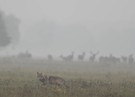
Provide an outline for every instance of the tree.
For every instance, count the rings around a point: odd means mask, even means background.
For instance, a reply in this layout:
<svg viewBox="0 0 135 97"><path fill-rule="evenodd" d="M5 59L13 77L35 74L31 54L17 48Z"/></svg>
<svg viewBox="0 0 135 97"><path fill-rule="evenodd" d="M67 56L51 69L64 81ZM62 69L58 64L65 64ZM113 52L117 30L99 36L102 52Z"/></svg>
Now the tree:
<svg viewBox="0 0 135 97"><path fill-rule="evenodd" d="M0 47L4 47L8 45L10 42L10 37L8 35L6 28L4 19L4 15L2 11L0 11Z"/></svg>
<svg viewBox="0 0 135 97"><path fill-rule="evenodd" d="M5 16L5 22L6 30L8 34L8 35L11 39L10 42L14 45L18 43L19 41L20 36L19 29L20 20L15 16L12 14Z"/></svg>

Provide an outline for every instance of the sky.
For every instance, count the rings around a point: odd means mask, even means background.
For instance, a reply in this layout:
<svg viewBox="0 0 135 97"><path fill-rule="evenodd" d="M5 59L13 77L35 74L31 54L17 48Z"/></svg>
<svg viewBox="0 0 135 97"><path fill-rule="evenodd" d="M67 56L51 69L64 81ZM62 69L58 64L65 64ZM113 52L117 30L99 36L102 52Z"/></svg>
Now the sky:
<svg viewBox="0 0 135 97"><path fill-rule="evenodd" d="M135 50L135 44L134 46L135 40L135 10L134 12L135 6L134 7L135 0L0 0L0 9L4 11L6 15L7 14L13 14L21 20L20 29L20 40L18 44L14 47L5 49L5 52L11 53L12 52L16 53L22 51L28 50L34 54L38 56L43 56L49 54L59 55L62 54L69 54L74 50L76 54L81 53L84 51L90 55L89 52L91 51L95 52L100 51L100 54L103 55L109 54L111 53L118 56L125 55L134 54Z"/></svg>

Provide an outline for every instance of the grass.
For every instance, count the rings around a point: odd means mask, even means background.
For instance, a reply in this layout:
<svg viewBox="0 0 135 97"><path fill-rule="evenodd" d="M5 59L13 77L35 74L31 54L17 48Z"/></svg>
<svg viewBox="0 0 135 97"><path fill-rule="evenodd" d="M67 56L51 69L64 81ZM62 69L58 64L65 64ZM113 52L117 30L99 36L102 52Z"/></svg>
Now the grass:
<svg viewBox="0 0 135 97"><path fill-rule="evenodd" d="M0 97L135 97L135 91L134 93L135 87L135 76L133 71L132 73L128 66L125 65L126 69L125 69L123 65L121 66L115 66L111 69L109 68L111 67L106 67L99 65L93 65L87 62L82 63L74 62L67 62L55 61L51 62L45 61L39 61L35 60L37 61L23 61L23 63L19 61L9 62L11 61L5 62L1 62L0 67ZM66 81L66 83L68 87L63 86L47 85L43 86L41 82L36 78L36 72L42 72L47 75L53 75L63 77ZM131 66L132 68L133 70L134 66ZM118 67L120 68L119 71L118 69L117 71ZM114 71L112 71L113 68Z"/></svg>

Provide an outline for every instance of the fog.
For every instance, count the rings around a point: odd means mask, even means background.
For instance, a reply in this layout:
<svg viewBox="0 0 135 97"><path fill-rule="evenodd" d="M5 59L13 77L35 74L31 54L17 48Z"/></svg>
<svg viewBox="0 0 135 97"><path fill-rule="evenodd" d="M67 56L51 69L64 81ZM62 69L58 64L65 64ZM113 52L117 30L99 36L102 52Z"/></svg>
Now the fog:
<svg viewBox="0 0 135 97"><path fill-rule="evenodd" d="M73 51L77 54L84 52L86 52L88 56L90 51L96 52L99 51L101 55L107 55L111 53L116 56L127 55L134 54L135 50L135 37L134 39L135 33L134 34L135 28L134 29L135 24L135 13L134 9L135 9L134 5L135 1L131 0L114 0L110 1L106 0L0 0L0 8L4 13L6 17L13 15L18 19L17 25L19 26L16 31L11 31L12 27L10 26L13 22L6 21L6 24L8 24L7 35L2 35L3 32L0 32L0 36L1 35L6 38L11 37L12 41L4 43L4 48L6 48L1 50L1 54L14 54L28 50L30 52L35 56L46 56L47 54L51 54L57 56L62 54L66 55L71 53ZM0 46L3 46L1 43Z"/></svg>

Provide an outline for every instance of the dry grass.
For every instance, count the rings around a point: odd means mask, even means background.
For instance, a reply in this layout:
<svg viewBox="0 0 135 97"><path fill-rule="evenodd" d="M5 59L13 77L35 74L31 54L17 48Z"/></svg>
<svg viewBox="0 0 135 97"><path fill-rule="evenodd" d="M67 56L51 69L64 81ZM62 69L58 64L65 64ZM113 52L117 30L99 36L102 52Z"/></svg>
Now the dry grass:
<svg viewBox="0 0 135 97"><path fill-rule="evenodd" d="M19 65L22 64L22 63L14 61L12 64L8 64L12 62L3 62L5 63L0 65L0 97L134 97L135 93L134 91L135 89L135 77L134 73L129 70L121 69L121 71L114 72L106 71L105 73L106 67L104 68L100 66L88 66L91 64L85 62L81 64L76 62L65 62L67 63L56 61L51 62L45 61L41 61L41 59L39 63L39 61L22 62L26 65ZM47 75L56 75L64 78L68 87L62 86L49 85L43 86L41 84L36 77L36 73L37 71L42 72ZM101 67L99 68L96 67ZM91 69L96 69L94 70Z"/></svg>

